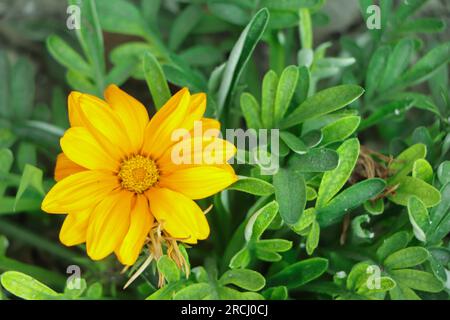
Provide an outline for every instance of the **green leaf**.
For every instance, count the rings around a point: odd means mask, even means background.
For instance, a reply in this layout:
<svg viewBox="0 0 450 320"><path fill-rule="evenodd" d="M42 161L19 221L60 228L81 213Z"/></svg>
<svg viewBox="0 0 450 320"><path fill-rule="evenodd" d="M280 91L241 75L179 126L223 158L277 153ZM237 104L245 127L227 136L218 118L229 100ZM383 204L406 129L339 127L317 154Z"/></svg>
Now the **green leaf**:
<svg viewBox="0 0 450 320"><path fill-rule="evenodd" d="M294 94L294 102L298 105L304 102L306 99L308 95L310 83L310 73L308 67L304 66L300 66L299 69L299 74L297 83L297 87Z"/></svg>
<svg viewBox="0 0 450 320"><path fill-rule="evenodd" d="M272 287L267 289L263 291L263 294L267 301L268 300L286 300L288 297L288 292L287 287L283 286L279 286L275 287Z"/></svg>
<svg viewBox="0 0 450 320"><path fill-rule="evenodd" d="M277 87L279 79L276 73L272 69L265 74L263 79L262 86L262 96L261 115L262 123L265 128L271 128L273 124L274 118L274 105L277 92Z"/></svg>
<svg viewBox="0 0 450 320"><path fill-rule="evenodd" d="M273 178L273 182L275 189L275 195L276 199L279 204L280 214L284 222L288 224L295 224L301 216L305 207L306 201L306 187L304 179L302 175L291 169L280 168Z"/></svg>
<svg viewBox="0 0 450 320"><path fill-rule="evenodd" d="M430 77L437 69L449 61L450 57L450 41L442 44L431 49L427 54L417 61L417 63L400 77L399 83L403 86L408 86L417 84L424 81Z"/></svg>
<svg viewBox="0 0 450 320"><path fill-rule="evenodd" d="M426 207L420 199L414 196L409 198L407 206L408 210L408 214L411 225L412 225L415 236L419 241L426 242L426 233L430 226L431 222Z"/></svg>
<svg viewBox="0 0 450 320"><path fill-rule="evenodd" d="M402 249L406 247L410 239L408 233L405 231L401 231L394 234L383 240L382 244L379 247L376 252L377 257L382 261L388 256L392 253Z"/></svg>
<svg viewBox="0 0 450 320"><path fill-rule="evenodd" d="M443 287L442 282L437 279L430 273L418 270L410 269L402 269L400 270L392 270L390 273L397 282L410 288L417 290L428 292L436 293L442 291Z"/></svg>
<svg viewBox="0 0 450 320"><path fill-rule="evenodd" d="M380 82L380 77L377 79L380 83L380 92L384 92L393 86L404 71L407 67L414 49L414 44L412 40L408 38L403 38L395 45L393 52L390 54L385 70Z"/></svg>
<svg viewBox="0 0 450 320"><path fill-rule="evenodd" d="M35 83L34 79L35 75L35 67L27 58L20 57L13 66L11 72L11 99L10 106L16 118L21 119L27 119L32 113L35 90Z"/></svg>
<svg viewBox="0 0 450 320"><path fill-rule="evenodd" d="M383 213L384 209L384 200L382 199L378 199L374 201L372 200L367 201L364 203L364 207L370 214L374 215L378 215Z"/></svg>
<svg viewBox="0 0 450 320"><path fill-rule="evenodd" d="M444 195L450 194L450 183L448 183L442 187L440 192L443 195L442 200L439 204L430 211L430 216L431 224L427 234L427 238L431 244L439 241L447 235L450 231L450 197Z"/></svg>
<svg viewBox="0 0 450 320"><path fill-rule="evenodd" d="M31 165L26 164L22 175L17 193L15 200L14 207L15 209L19 201L26 190L31 186L43 196L45 194L42 182L43 174L42 170Z"/></svg>
<svg viewBox="0 0 450 320"><path fill-rule="evenodd" d="M46 42L47 48L50 53L53 57L56 60L62 65L68 69L77 71L79 73L87 77L92 77L91 69L88 63L82 58L80 54L73 49L62 39L58 36L52 35L47 38Z"/></svg>
<svg viewBox="0 0 450 320"><path fill-rule="evenodd" d="M191 4L184 9L181 13L177 14L176 19L172 23L172 27L170 31L169 38L169 50L176 51L194 28L199 22L202 15L202 10L200 6L196 4Z"/></svg>
<svg viewBox="0 0 450 320"><path fill-rule="evenodd" d="M232 284L237 286L243 289L251 291L258 291L262 289L265 285L265 278L259 273L255 271L247 269L237 269L235 270L229 270L224 273L219 280L219 284L223 285Z"/></svg>
<svg viewBox="0 0 450 320"><path fill-rule="evenodd" d="M0 117L9 118L12 114L13 110L10 110L10 78L11 68L9 60L5 51L0 49L0 74L2 74L2 77L0 77Z"/></svg>
<svg viewBox="0 0 450 320"><path fill-rule="evenodd" d="M281 239L268 239L264 240L257 240L256 245L257 249L268 251L280 252L284 252L289 250L292 246L292 242L287 240Z"/></svg>
<svg viewBox="0 0 450 320"><path fill-rule="evenodd" d="M157 264L158 270L162 273L164 277L169 283L178 281L180 278L180 271L176 264L172 259L165 255L158 260Z"/></svg>
<svg viewBox="0 0 450 320"><path fill-rule="evenodd" d="M209 283L197 283L196 284L192 284L182 289L176 293L173 297L174 300L199 300L203 299L207 296L212 293L213 290Z"/></svg>
<svg viewBox="0 0 450 320"><path fill-rule="evenodd" d="M310 255L311 255L317 247L319 243L320 233L320 228L319 224L315 221L314 221L308 234L306 241L306 250L309 256Z"/></svg>
<svg viewBox="0 0 450 320"><path fill-rule="evenodd" d="M379 85L383 85L380 79L385 72L387 62L390 52L390 48L387 46L379 46L376 50L370 59L366 74L365 85L367 91L366 95L369 100L376 91Z"/></svg>
<svg viewBox="0 0 450 320"><path fill-rule="evenodd" d="M268 286L277 286L281 285L285 286L289 288L296 288L305 284L317 278L321 275L327 270L328 266L328 260L323 258L310 258L290 265L274 275L268 279Z"/></svg>
<svg viewBox="0 0 450 320"><path fill-rule="evenodd" d="M321 143L323 145L325 145L344 140L354 133L358 127L360 123L361 119L359 116L350 116L346 117L343 117L334 122L327 125L321 129L323 135L323 139Z"/></svg>
<svg viewBox="0 0 450 320"><path fill-rule="evenodd" d="M81 278L71 278L73 279L67 281L66 286L64 289L64 293L63 294L65 298L71 299L75 299L79 298L83 294L87 287L87 284L85 279Z"/></svg>
<svg viewBox="0 0 450 320"><path fill-rule="evenodd" d="M154 56L148 51L144 56L143 65L145 77L156 108L158 110L170 99L171 95L164 73L160 65Z"/></svg>
<svg viewBox="0 0 450 320"><path fill-rule="evenodd" d="M402 112L406 110L412 106L412 103L410 99L398 101L393 101L383 105L377 107L377 109L371 113L368 117L362 120L359 128L359 132L366 129L385 120L402 114Z"/></svg>
<svg viewBox="0 0 450 320"><path fill-rule="evenodd" d="M300 8L299 13L300 22L299 27L301 44L301 48L304 49L312 49L313 41L313 34L311 18L310 10L306 8Z"/></svg>
<svg viewBox="0 0 450 320"><path fill-rule="evenodd" d="M13 155L12 153L9 149L3 148L1 149L0 150L0 197L2 197L5 191L7 186L4 180L9 172L12 166L13 162Z"/></svg>
<svg viewBox="0 0 450 320"><path fill-rule="evenodd" d="M432 207L438 204L441 200L441 196L439 191L431 185L426 183L422 180L408 176L405 176L398 181L399 185L394 194L389 195L388 199L397 204L401 205L406 206L410 197L412 196L416 196L423 202L426 207Z"/></svg>
<svg viewBox="0 0 450 320"><path fill-rule="evenodd" d="M236 190L259 196L267 196L273 194L275 190L274 186L268 182L260 179L248 177L243 177L245 178L241 178L230 186L227 188L230 190Z"/></svg>
<svg viewBox="0 0 450 320"><path fill-rule="evenodd" d="M101 299L101 298L103 294L103 288L101 283L99 282L95 282L89 286L87 290L86 296L91 299Z"/></svg>
<svg viewBox="0 0 450 320"><path fill-rule="evenodd" d="M323 3L323 0L261 0L261 6L264 6L270 9L281 10L291 10L296 11L301 8L315 8L319 6Z"/></svg>
<svg viewBox="0 0 450 320"><path fill-rule="evenodd" d="M108 0L96 0L98 10L101 14L99 16L101 25L103 29L109 32L132 35L142 36L146 36L145 22L144 22L140 12L132 3L122 0L117 0L112 7L111 4Z"/></svg>
<svg viewBox="0 0 450 320"><path fill-rule="evenodd" d="M237 84L248 61L253 51L263 34L268 22L269 16L269 12L265 7L257 12L241 34L238 40L232 50L225 68L218 94L218 115L221 115L224 108L233 95Z"/></svg>
<svg viewBox="0 0 450 320"><path fill-rule="evenodd" d="M23 273L15 271L7 271L1 275L0 281L3 287L10 292L18 297L28 300L43 300L56 299L60 297L61 295L37 280Z"/></svg>
<svg viewBox="0 0 450 320"><path fill-rule="evenodd" d="M276 91L276 95L274 105L274 120L277 124L284 116L288 109L296 88L299 75L299 67L291 65L285 68L281 74Z"/></svg>
<svg viewBox="0 0 450 320"><path fill-rule="evenodd" d="M339 156L339 164L334 170L328 171L323 176L318 192L318 197L316 203L316 207L319 208L325 206L341 188L345 185L351 174L358 158L360 146L358 139L354 138L346 141L336 150Z"/></svg>
<svg viewBox="0 0 450 320"><path fill-rule="evenodd" d="M311 225L315 222L316 216L315 212L315 208L309 208L303 211L303 213L299 219L295 224L290 226L296 233L301 234Z"/></svg>
<svg viewBox="0 0 450 320"><path fill-rule="evenodd" d="M296 153L300 154L304 154L307 152L307 148L305 144L298 138L293 134L289 132L280 131L280 136L282 140L289 148L290 149Z"/></svg>
<svg viewBox="0 0 450 320"><path fill-rule="evenodd" d="M446 183L450 182L450 161L443 161L439 166L437 172L437 176L439 180L439 182L443 185L448 184Z"/></svg>
<svg viewBox="0 0 450 320"><path fill-rule="evenodd" d="M247 247L245 247L242 249L234 255L230 261L229 266L232 269L243 268L247 267L251 260L251 256L249 251Z"/></svg>
<svg viewBox="0 0 450 320"><path fill-rule="evenodd" d="M293 168L296 172L323 172L332 170L336 168L339 162L339 156L337 152L331 149L321 148L319 149L313 149L309 150L306 154L299 154L292 156L289 160L289 167Z"/></svg>
<svg viewBox="0 0 450 320"><path fill-rule="evenodd" d="M248 241L254 241L259 239L263 233L274 219L278 211L279 206L276 201L272 201L260 209L252 215L247 224L245 228L245 239L248 243Z"/></svg>
<svg viewBox="0 0 450 320"><path fill-rule="evenodd" d="M360 87L355 85L342 85L325 89L308 98L287 117L280 123L280 128L283 129L291 127L301 123L308 119L326 114L340 109L351 103L363 94L364 90Z"/></svg>
<svg viewBox="0 0 450 320"><path fill-rule="evenodd" d="M257 129L262 128L262 124L260 118L260 107L258 102L252 94L248 93L242 93L240 100L240 104L242 112L248 128Z"/></svg>
<svg viewBox="0 0 450 320"><path fill-rule="evenodd" d="M390 255L384 260L384 264L387 268L392 269L400 269L412 267L416 266L423 263L428 259L430 255L428 251L424 248L420 247L409 247L395 252Z"/></svg>
<svg viewBox="0 0 450 320"><path fill-rule="evenodd" d="M446 26L445 21L437 18L420 18L405 22L400 28L399 32L406 33L431 33L440 32L444 30Z"/></svg>
<svg viewBox="0 0 450 320"><path fill-rule="evenodd" d="M82 13L80 16L81 20L80 24L82 27L78 29L75 29L78 39L92 69L93 77L97 86L97 94L101 95L105 85L104 81L105 67L103 37L96 6L101 5L101 1L96 2L93 0L69 0L69 4L79 6ZM112 15L106 15L104 10L105 8L102 8L102 13L101 17L109 17ZM124 20L118 19L114 21L117 26L119 24ZM107 5L105 9L114 8L118 8L117 5L113 6ZM128 29L128 25L122 29Z"/></svg>
<svg viewBox="0 0 450 320"><path fill-rule="evenodd" d="M370 216L366 214L362 215L360 215L354 218L351 223L351 230L355 237L363 239L371 239L374 237L374 233L370 231L363 228L362 224L365 223L369 223L370 221Z"/></svg>
<svg viewBox="0 0 450 320"><path fill-rule="evenodd" d="M389 185L393 185L399 182L402 178L406 176L412 171L414 164L416 160L425 158L427 152L426 145L419 143L411 146L405 150L394 159L388 167L389 172L393 174L388 180Z"/></svg>
<svg viewBox="0 0 450 320"><path fill-rule="evenodd" d="M346 189L339 194L323 208L318 209L317 214L317 220L322 228L337 222L344 215L350 210L361 205L366 201L376 196L383 191L386 186L386 184L384 180L377 178L372 178L357 183Z"/></svg>
<svg viewBox="0 0 450 320"><path fill-rule="evenodd" d="M433 169L429 162L427 160L423 159L419 159L414 162L412 173L412 177L420 179L428 183L431 183L433 178Z"/></svg>

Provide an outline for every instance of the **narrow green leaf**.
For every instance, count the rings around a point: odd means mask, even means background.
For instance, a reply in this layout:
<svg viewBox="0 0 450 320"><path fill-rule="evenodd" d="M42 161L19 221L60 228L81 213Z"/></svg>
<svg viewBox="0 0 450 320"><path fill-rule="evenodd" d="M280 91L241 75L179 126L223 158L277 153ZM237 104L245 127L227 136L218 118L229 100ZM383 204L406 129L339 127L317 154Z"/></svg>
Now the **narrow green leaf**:
<svg viewBox="0 0 450 320"><path fill-rule="evenodd" d="M255 271L247 269L237 269L235 270L229 270L224 273L219 280L219 284L223 285L232 284L237 286L243 289L251 291L258 291L262 289L265 285L265 278L259 273Z"/></svg>
<svg viewBox="0 0 450 320"><path fill-rule="evenodd" d="M171 95L164 73L160 65L154 56L148 51L144 56L143 65L145 77L156 108L158 110L170 99Z"/></svg>
<svg viewBox="0 0 450 320"><path fill-rule="evenodd" d="M384 260L384 264L387 268L392 269L400 269L412 267L416 266L424 262L428 259L430 255L428 251L424 248L420 247L409 247L395 252L390 255Z"/></svg>
<svg viewBox="0 0 450 320"><path fill-rule="evenodd" d="M354 133L358 127L360 123L361 118L358 116L350 116L346 117L343 117L334 122L329 124L322 128L323 139L322 140L321 145L326 145L340 141L344 140Z"/></svg>
<svg viewBox="0 0 450 320"><path fill-rule="evenodd" d="M304 154L307 152L307 148L305 144L298 138L293 134L289 132L281 131L280 136L284 143L293 151L298 154Z"/></svg>
<svg viewBox="0 0 450 320"><path fill-rule="evenodd" d="M185 8L182 12L178 14L176 18L172 23L172 27L170 31L169 38L169 49L173 51L177 51L177 50L190 33L199 22L202 15L202 10L200 6L196 4L191 4Z"/></svg>
<svg viewBox="0 0 450 320"><path fill-rule="evenodd" d="M393 185L397 183L404 177L412 171L414 164L416 160L425 158L427 152L426 145L419 143L411 146L405 150L394 159L388 167L389 171L393 174L388 180L389 185Z"/></svg>
<svg viewBox="0 0 450 320"><path fill-rule="evenodd" d="M341 188L345 185L351 174L358 158L360 146L358 139L354 138L346 141L336 150L339 156L339 164L334 170L328 171L323 176L318 192L318 197L316 203L316 207L319 208L325 206Z"/></svg>
<svg viewBox="0 0 450 320"><path fill-rule="evenodd" d="M276 201L272 201L260 209L252 215L247 224L245 228L245 239L247 242L252 240L254 241L259 239L263 233L274 219L278 211L279 206Z"/></svg>
<svg viewBox="0 0 450 320"><path fill-rule="evenodd" d="M71 47L62 39L58 36L52 35L47 38L46 42L47 48L50 53L53 57L56 60L62 65L68 69L75 70L83 75L88 77L92 77L92 72L90 67L88 63L82 58L80 54Z"/></svg>
<svg viewBox="0 0 450 320"><path fill-rule="evenodd" d="M328 266L328 260L323 258L310 258L290 265L281 271L269 278L268 283L269 286L276 286L283 285L289 288L296 288L305 284L317 278L321 275L327 270Z"/></svg>
<svg viewBox="0 0 450 320"><path fill-rule="evenodd" d="M337 222L344 215L350 210L361 205L366 201L376 196L383 191L386 186L386 184L384 180L376 178L372 178L357 183L346 189L339 194L331 201L325 207L321 208L317 211L317 220L322 228Z"/></svg>
<svg viewBox="0 0 450 320"><path fill-rule="evenodd" d="M427 160L423 159L419 159L414 162L412 173L412 177L420 179L428 183L431 183L433 178L433 169L429 162Z"/></svg>
<svg viewBox="0 0 450 320"><path fill-rule="evenodd" d="M426 233L429 228L431 223L428 212L426 207L420 199L414 196L411 196L408 201L407 207L408 209L408 214L411 225L412 225L415 236L419 241L426 242Z"/></svg>
<svg viewBox="0 0 450 320"><path fill-rule="evenodd" d="M342 85L325 89L308 98L287 117L281 122L281 127L282 129L291 127L301 123L308 119L329 113L340 109L351 103L363 94L364 90L360 87L355 85Z"/></svg>
<svg viewBox="0 0 450 320"><path fill-rule="evenodd" d="M304 179L302 175L291 169L280 168L273 178L273 182L275 189L275 196L280 208L280 214L284 222L288 224L295 224L301 216L305 207L306 201L306 187Z"/></svg>
<svg viewBox="0 0 450 320"><path fill-rule="evenodd" d="M265 128L271 128L273 124L274 118L274 106L277 90L278 81L279 81L277 74L273 70L269 70L266 74L263 79L262 88L262 94L261 115L262 123Z"/></svg>
<svg viewBox="0 0 450 320"><path fill-rule="evenodd" d="M339 156L337 152L331 149L321 148L317 149L310 149L307 153L303 154L299 154L292 156L289 160L289 166L293 169L298 172L322 172L329 171L334 169L338 166L339 160Z"/></svg>
<svg viewBox="0 0 450 320"><path fill-rule="evenodd" d="M16 201L15 199L14 207L16 207L19 201L26 190L31 186L42 195L45 195L42 182L43 174L42 170L31 165L26 164L24 169L16 196Z"/></svg>
<svg viewBox="0 0 450 320"><path fill-rule="evenodd" d="M248 177L243 177L245 178L240 179L227 188L230 190L236 190L259 196L267 196L273 194L275 190L274 186L268 182L260 179Z"/></svg>
<svg viewBox="0 0 450 320"><path fill-rule="evenodd" d="M248 128L257 129L262 128L260 117L261 109L258 102L252 94L248 93L244 93L241 95L240 102L241 109Z"/></svg>
<svg viewBox="0 0 450 320"><path fill-rule="evenodd" d="M430 273L418 270L410 269L403 269L399 270L392 270L390 273L396 281L400 283L413 289L427 292L431 292L436 293L442 291L443 287L442 282L437 279Z"/></svg>
<svg viewBox="0 0 450 320"><path fill-rule="evenodd" d="M315 222L313 222L313 223L310 230L306 240L306 250L308 255L312 255L312 254L317 247L319 243L320 233L320 228L319 223Z"/></svg>
<svg viewBox="0 0 450 320"><path fill-rule="evenodd" d="M172 259L165 255L164 254L157 262L157 264L158 270L162 273L164 277L169 283L178 281L180 278L180 270Z"/></svg>
<svg viewBox="0 0 450 320"><path fill-rule="evenodd" d="M408 233L405 231L400 231L384 239L383 240L383 241L379 247L376 252L377 257L382 261L388 256L392 253L402 249L406 247L410 239Z"/></svg>
<svg viewBox="0 0 450 320"><path fill-rule="evenodd" d="M416 196L423 202L426 207L432 207L438 204L441 200L441 196L439 191L431 185L426 183L422 180L408 176L406 176L401 179L398 182L399 185L394 194L390 195L388 198L393 202L400 205L406 206L410 197L412 196Z"/></svg>
<svg viewBox="0 0 450 320"><path fill-rule="evenodd" d="M7 271L0 276L1 283L4 288L13 294L23 299L30 300L43 300L56 299L62 295L59 294L50 288L33 278L27 275L20 272L14 271Z"/></svg>
<svg viewBox="0 0 450 320"><path fill-rule="evenodd" d="M278 83L274 105L274 120L277 124L284 116L288 109L296 88L299 75L299 67L291 65L285 68L281 74Z"/></svg>
<svg viewBox="0 0 450 320"><path fill-rule="evenodd" d="M218 115L220 116L225 106L233 94L245 66L253 51L263 34L268 22L269 16L269 12L265 7L257 12L241 34L238 40L232 50L224 72L218 94Z"/></svg>

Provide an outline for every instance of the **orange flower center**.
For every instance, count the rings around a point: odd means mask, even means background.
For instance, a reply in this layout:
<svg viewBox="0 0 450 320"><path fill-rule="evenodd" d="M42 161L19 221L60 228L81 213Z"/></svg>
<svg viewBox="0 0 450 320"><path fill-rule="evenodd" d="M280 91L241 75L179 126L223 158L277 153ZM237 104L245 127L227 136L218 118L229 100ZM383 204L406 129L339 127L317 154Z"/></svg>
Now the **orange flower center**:
<svg viewBox="0 0 450 320"><path fill-rule="evenodd" d="M123 161L120 168L118 175L121 180L122 187L132 192L141 193L145 191L154 185L158 180L159 176L159 172L156 163L151 159L147 157L140 155L136 155Z"/></svg>

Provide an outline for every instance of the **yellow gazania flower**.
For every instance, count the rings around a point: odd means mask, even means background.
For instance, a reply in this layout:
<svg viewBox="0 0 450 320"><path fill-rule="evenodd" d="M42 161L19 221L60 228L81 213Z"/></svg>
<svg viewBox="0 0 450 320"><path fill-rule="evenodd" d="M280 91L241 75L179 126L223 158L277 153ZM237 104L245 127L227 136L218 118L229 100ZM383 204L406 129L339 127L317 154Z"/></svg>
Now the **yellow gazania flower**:
<svg viewBox="0 0 450 320"><path fill-rule="evenodd" d="M203 211L193 200L208 197L222 190L237 180L234 170L226 161L235 154L235 146L217 137L206 138L193 136L177 142L171 140L173 130L183 128L192 132L195 121L201 121L204 130L211 128L219 129L220 124L212 119L203 118L206 106L206 95L202 93L191 95L187 89L179 90L150 120L144 105L114 85L110 85L104 92L106 102L92 95L73 92L68 97L69 118L71 126L59 141L63 152L58 156L55 171L56 184L48 193L42 203L42 209L49 213L68 213L60 232L60 239L63 244L71 246L86 242L87 253L94 260L99 260L114 252L122 264L131 265L135 262L155 223L170 237L191 244L208 237L210 230ZM181 144L194 143L200 138L200 153L205 151L206 141L219 143L220 149L215 149L216 154L223 155L223 164L174 164L171 160L172 150ZM199 152L198 148L193 148L192 153Z"/></svg>

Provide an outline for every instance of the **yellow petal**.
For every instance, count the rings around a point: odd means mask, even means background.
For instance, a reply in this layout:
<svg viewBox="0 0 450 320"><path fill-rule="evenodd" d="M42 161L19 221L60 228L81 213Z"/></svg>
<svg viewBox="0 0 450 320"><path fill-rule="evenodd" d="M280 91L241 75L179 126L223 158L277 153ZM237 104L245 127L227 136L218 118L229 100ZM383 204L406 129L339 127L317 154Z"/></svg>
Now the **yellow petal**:
<svg viewBox="0 0 450 320"><path fill-rule="evenodd" d="M236 147L231 143L226 140L214 137L200 136L196 136L192 138L185 138L168 149L161 157L158 161L158 166L162 174L168 174L176 170L180 170L200 165L220 165L227 164L227 161L235 155L236 151Z"/></svg>
<svg viewBox="0 0 450 320"><path fill-rule="evenodd" d="M119 167L119 160L113 149L111 149L111 153L105 151L104 149L86 128L82 127L72 127L67 130L59 142L64 153L70 160L83 167L93 170L104 170L117 171Z"/></svg>
<svg viewBox="0 0 450 320"><path fill-rule="evenodd" d="M47 194L44 199L41 206L43 211L50 213L58 213L77 212L94 206L114 189L120 186L117 177L112 174L98 171L83 171L69 176L56 183Z"/></svg>
<svg viewBox="0 0 450 320"><path fill-rule="evenodd" d="M69 120L70 124L72 127L83 126L83 121L81 115L81 111L79 106L79 102L78 100L82 93L75 91L73 91L69 94L68 99L68 108Z"/></svg>
<svg viewBox="0 0 450 320"><path fill-rule="evenodd" d="M154 221L153 215L152 217L148 204L148 199L143 195L138 195L136 198L136 202L134 206L131 210L130 219L130 226L128 231L122 242L116 250L116 254L120 262L125 265L133 265L137 259L140 253Z"/></svg>
<svg viewBox="0 0 450 320"><path fill-rule="evenodd" d="M203 93L198 93L193 95L192 94L190 101L187 115L182 124L181 125L182 128L186 128L189 129L193 127L194 121L200 121L200 119L202 119L204 112L205 114L206 106L206 95Z"/></svg>
<svg viewBox="0 0 450 320"><path fill-rule="evenodd" d="M87 170L83 167L70 160L64 153L60 153L57 157L55 169L54 177L56 181L59 181L66 177L75 173L76 173Z"/></svg>
<svg viewBox="0 0 450 320"><path fill-rule="evenodd" d="M150 209L154 217L162 224L163 228L171 237L178 238L187 243L195 243L199 240L206 239L209 234L209 225L203 212L195 202L187 197L177 192L164 188L151 188L146 192L150 205Z"/></svg>
<svg viewBox="0 0 450 320"><path fill-rule="evenodd" d="M133 152L132 143L126 133L126 128L118 116L106 102L94 96L83 94L78 98L83 124L97 140L106 140L117 149L121 150L124 153L129 153ZM129 125L136 125L134 124L126 124Z"/></svg>
<svg viewBox="0 0 450 320"><path fill-rule="evenodd" d="M201 126L202 130L201 131L201 135L210 136L215 136L217 137L220 133L220 129L221 127L220 122L214 119L208 118L201 118L199 121L201 122ZM199 131L197 130L198 131L191 130L190 135L191 137L196 136L197 136Z"/></svg>
<svg viewBox="0 0 450 320"><path fill-rule="evenodd" d="M86 242L86 235L90 214L92 210L91 208L80 211L81 212L76 213L72 213L67 215L60 231L59 238L62 243L67 246L72 246L80 244Z"/></svg>
<svg viewBox="0 0 450 320"><path fill-rule="evenodd" d="M159 158L166 149L176 142L172 140L172 134L176 129L180 129L186 117L189 108L190 98L190 92L186 89L182 89L167 102L155 115L150 121L145 130L145 137L142 151L154 159Z"/></svg>
<svg viewBox="0 0 450 320"><path fill-rule="evenodd" d="M104 93L106 100L111 107L121 120L131 141L133 147L133 151L135 152L139 151L142 146L145 129L149 120L148 114L146 108L137 100L123 91L115 85L109 85Z"/></svg>
<svg viewBox="0 0 450 320"><path fill-rule="evenodd" d="M192 199L200 199L208 197L216 193L221 191L236 181L238 180L234 173L216 166L198 166L190 168L175 171L169 175L160 177L160 181L159 185L181 193Z"/></svg>
<svg viewBox="0 0 450 320"><path fill-rule="evenodd" d="M133 194L125 191L118 191L106 197L96 206L91 215L87 231L86 242L87 252L90 258L94 260L99 260L104 258L114 251L122 241L127 233L130 223L130 213Z"/></svg>

